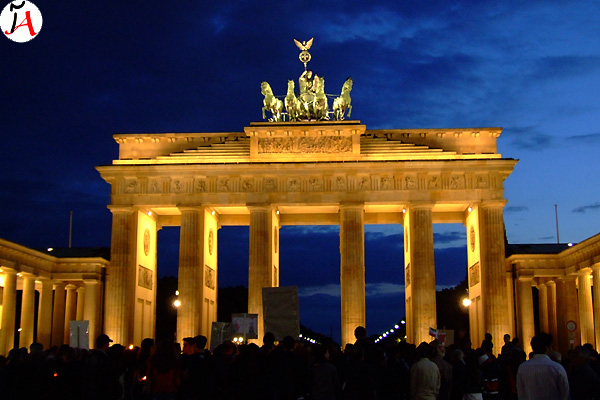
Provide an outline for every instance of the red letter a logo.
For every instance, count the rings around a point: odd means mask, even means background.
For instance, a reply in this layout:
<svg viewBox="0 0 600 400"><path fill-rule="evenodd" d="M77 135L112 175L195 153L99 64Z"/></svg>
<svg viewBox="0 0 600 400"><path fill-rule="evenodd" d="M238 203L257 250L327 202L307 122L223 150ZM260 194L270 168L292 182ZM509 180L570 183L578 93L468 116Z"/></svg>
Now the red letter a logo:
<svg viewBox="0 0 600 400"><path fill-rule="evenodd" d="M30 15L30 11L26 11L25 15L26 15L25 19L17 26L15 26L12 30L12 32L6 31L4 33L8 35L14 33L18 28L23 26L27 26L29 30L29 32L32 37L36 35L36 31L35 33L34 30L31 20Z"/></svg>

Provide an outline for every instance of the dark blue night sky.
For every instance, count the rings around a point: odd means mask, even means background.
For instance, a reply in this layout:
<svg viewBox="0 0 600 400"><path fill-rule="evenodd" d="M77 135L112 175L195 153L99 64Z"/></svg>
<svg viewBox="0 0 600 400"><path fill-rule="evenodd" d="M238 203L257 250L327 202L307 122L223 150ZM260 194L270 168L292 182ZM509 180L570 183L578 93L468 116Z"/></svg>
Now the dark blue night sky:
<svg viewBox="0 0 600 400"><path fill-rule="evenodd" d="M269 81L276 94L285 95L287 79L297 79L303 69L293 38L304 40L314 37L310 67L326 80L326 92L337 94L348 75L353 77L352 114L369 128L427 128L504 127L497 146L504 157L520 160L505 186L507 239L513 243L556 242L554 204L558 204L561 242L579 242L600 230L600 192L598 188L600 141L600 2L576 1L481 2L477 1L364 2L246 1L210 2L64 2L34 1L44 16L44 26L36 39L20 45L1 36L0 113L0 237L31 247L67 246L70 209L74 212L73 246L110 246L109 188L94 168L117 159L118 146L112 138L114 133L240 131L252 121L261 120L260 81ZM281 231L281 285L298 285L302 324L325 333L340 328L338 226L320 227L283 227ZM372 333L383 331L404 316L402 228L379 225L366 228L367 324ZM435 225L437 286L453 286L466 276L465 228L460 225ZM248 227L223 227L219 232L219 286L247 285ZM178 229L164 228L159 234L159 275L176 274Z"/></svg>

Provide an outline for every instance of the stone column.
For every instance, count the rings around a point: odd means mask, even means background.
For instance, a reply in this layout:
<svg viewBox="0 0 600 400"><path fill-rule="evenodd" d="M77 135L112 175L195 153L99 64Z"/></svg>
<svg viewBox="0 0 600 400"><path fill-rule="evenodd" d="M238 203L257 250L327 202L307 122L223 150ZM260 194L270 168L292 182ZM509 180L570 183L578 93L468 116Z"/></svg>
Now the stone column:
<svg viewBox="0 0 600 400"><path fill-rule="evenodd" d="M506 271L506 284L508 304L508 311L509 329L508 333L513 337L517 335L516 331L515 322L516 317L515 314L515 298L513 278L513 271Z"/></svg>
<svg viewBox="0 0 600 400"><path fill-rule="evenodd" d="M517 281L517 302L518 308L517 313L518 323L518 334L526 354L528 354L531 350L530 342L532 337L535 335L535 328L533 307L532 286L532 277L519 277ZM496 347L495 352L498 352Z"/></svg>
<svg viewBox="0 0 600 400"><path fill-rule="evenodd" d="M593 282L593 301L594 319L595 333L596 351L600 351L600 263L592 266Z"/></svg>
<svg viewBox="0 0 600 400"><path fill-rule="evenodd" d="M484 331L491 333L496 346L500 345L504 334L510 332L510 327L505 273L506 269L505 262L504 230L503 211L504 201L495 203L491 202L482 204L479 208L479 222L481 265L481 284L484 325Z"/></svg>
<svg viewBox="0 0 600 400"><path fill-rule="evenodd" d="M41 286L38 311L37 343L38 342L43 345L44 349L47 349L51 347L52 324L52 311L53 289L53 282L49 279L43 278L41 281Z"/></svg>
<svg viewBox="0 0 600 400"><path fill-rule="evenodd" d="M407 308L411 308L407 313L411 318L407 323L407 335L409 340L417 345L421 342L430 340L429 327L437 328L435 276L434 248L432 218L432 204L412 204L407 209L405 217L405 233L407 237L408 249L407 255L410 262L406 267L406 278L409 282L410 290L410 298L407 297Z"/></svg>
<svg viewBox="0 0 600 400"><path fill-rule="evenodd" d="M273 216L274 213L271 205L249 205L250 217L249 248L249 275L248 298L248 313L258 314L258 341L262 343L262 339L264 335L263 303L262 294L262 288L269 287L277 287L276 282L274 282L274 263L278 262L274 258L273 236L274 228L278 226L278 221Z"/></svg>
<svg viewBox="0 0 600 400"><path fill-rule="evenodd" d="M16 307L16 290L17 272L14 270L6 267L2 267L5 279L2 301L2 321L0 333L0 354L7 356L8 352L14 347L15 336L14 338L15 327Z"/></svg>
<svg viewBox="0 0 600 400"><path fill-rule="evenodd" d="M357 326L366 326L365 296L365 272L364 249L364 204L344 204L340 206L340 246L341 268L340 278L341 286L341 322L342 344L343 348L347 343L355 343L354 331Z"/></svg>
<svg viewBox="0 0 600 400"><path fill-rule="evenodd" d="M90 349L94 348L97 336L101 334L100 308L102 304L102 286L100 281L94 280L84 280L85 288L85 295L83 315L82 320L86 320L89 321L89 343Z"/></svg>
<svg viewBox="0 0 600 400"><path fill-rule="evenodd" d="M202 311L202 292L204 265L203 261L204 243L204 209L200 207L180 208L181 214L180 246L179 259L178 287L181 304L177 310L177 341L185 337L192 337L200 334L200 330Z"/></svg>
<svg viewBox="0 0 600 400"><path fill-rule="evenodd" d="M28 348L34 342L34 324L35 302L35 276L28 274L23 274L23 286L22 295L21 314L19 342L19 346Z"/></svg>
<svg viewBox="0 0 600 400"><path fill-rule="evenodd" d="M80 286L80 287L76 289L77 297L76 295L77 298L76 303L77 301L76 315L75 319L78 321L82 321L83 320L85 300L85 288L84 286Z"/></svg>
<svg viewBox="0 0 600 400"><path fill-rule="evenodd" d="M75 320L76 318L76 286L69 283L66 287L66 301L65 310L64 333L64 343L69 345L70 341L70 321Z"/></svg>
<svg viewBox="0 0 600 400"><path fill-rule="evenodd" d="M52 345L60 346L60 345L64 344L64 336L65 314L65 290L66 284L63 282L57 282L54 286L54 300L53 311L52 334Z"/></svg>
<svg viewBox="0 0 600 400"><path fill-rule="evenodd" d="M135 278L136 270L135 261L136 257L135 250L135 245L137 218L132 207L109 207L113 215L111 239L111 258L106 277L106 297L104 313L105 327L106 334L117 343L125 345L131 342L133 334L133 323L132 319L135 296Z"/></svg>
<svg viewBox="0 0 600 400"><path fill-rule="evenodd" d="M556 283L557 305L557 337L554 341L553 348L559 350L564 357L566 358L569 348L580 345L580 326L577 300L576 277L569 275L569 276L558 278ZM578 325L576 330L571 336L567 330L567 321L573 321Z"/></svg>
<svg viewBox="0 0 600 400"><path fill-rule="evenodd" d="M579 312L581 327L581 344L589 343L595 346L594 318L593 313L592 297L590 269L586 268L587 269L580 270L577 275L578 285L578 292Z"/></svg>
<svg viewBox="0 0 600 400"><path fill-rule="evenodd" d="M548 289L545 283L541 283L537 285L538 290L539 298L538 304L540 325L540 331L543 332L549 333L548 308Z"/></svg>
<svg viewBox="0 0 600 400"><path fill-rule="evenodd" d="M557 318L557 307L556 300L557 302L556 289L556 283L553 281L549 281L546 283L547 289L547 299L548 321L548 326L549 330L548 333L550 333L554 339L555 346L554 347L556 350L558 341Z"/></svg>

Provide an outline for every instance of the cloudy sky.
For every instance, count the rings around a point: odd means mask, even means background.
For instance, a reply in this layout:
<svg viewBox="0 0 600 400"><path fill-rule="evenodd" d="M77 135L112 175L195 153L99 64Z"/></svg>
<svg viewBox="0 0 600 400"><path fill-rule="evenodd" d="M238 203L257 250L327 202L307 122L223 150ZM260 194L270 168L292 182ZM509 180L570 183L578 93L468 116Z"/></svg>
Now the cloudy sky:
<svg viewBox="0 0 600 400"><path fill-rule="evenodd" d="M261 121L260 81L268 80L276 94L285 94L287 79L297 79L303 69L293 38L304 40L314 37L310 67L326 80L326 92L337 94L348 75L354 79L352 116L369 128L429 128L504 127L497 146L504 157L520 160L505 186L507 235L511 243L547 243L556 241L555 207L557 203L561 242L577 242L600 232L599 151L600 147L600 3L596 1L541 1L515 2L462 1L320 2L293 1L157 2L53 2L36 0L45 22L37 38L22 45L1 37L0 113L0 237L32 247L67 246L69 211L74 210L73 247L110 245L109 187L93 168L116 159L118 148L111 136L116 133L241 131L252 121ZM299 287L302 324L326 333L339 331L339 256L337 227L283 227L281 233L281 284ZM366 234L367 324L370 332L382 331L403 317L402 230L397 226L368 226ZM465 231L461 225L435 225L437 286L454 285L465 277ZM220 286L247 284L247 227L220 229ZM160 231L159 275L177 273L177 228Z"/></svg>

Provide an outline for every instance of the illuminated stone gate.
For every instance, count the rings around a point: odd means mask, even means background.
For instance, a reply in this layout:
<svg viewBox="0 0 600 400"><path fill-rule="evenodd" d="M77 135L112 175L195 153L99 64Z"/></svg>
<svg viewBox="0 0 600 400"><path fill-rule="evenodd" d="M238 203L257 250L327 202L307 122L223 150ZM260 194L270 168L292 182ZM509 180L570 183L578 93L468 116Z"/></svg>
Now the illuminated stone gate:
<svg viewBox="0 0 600 400"><path fill-rule="evenodd" d="M398 265L398 273L405 273L406 289L407 337L414 344L428 339L428 328L436 325L433 223L463 223L466 227L470 293L471 340L479 344L487 331L497 338L514 329L506 275L503 215L503 183L517 162L497 154L496 144L501 128L453 129L369 130L358 121L252 123L241 132L215 133L116 134L120 157L110 165L97 167L102 177L112 186L110 209L113 215L111 264L107 273L104 323L106 333L118 343L139 343L143 337L154 337L156 285L156 231L164 226L181 226L179 272L178 338L200 334L209 336L211 324L216 318L218 264L217 253L218 228L225 225L250 225L248 313L259 313L259 338L263 336L261 288L279 286L279 228L283 225L316 225L331 224L340 226L340 260L342 345L353 341L353 329L358 325L366 325L365 298L364 224L401 224L404 228L405 266Z"/></svg>

